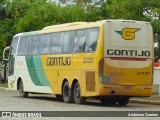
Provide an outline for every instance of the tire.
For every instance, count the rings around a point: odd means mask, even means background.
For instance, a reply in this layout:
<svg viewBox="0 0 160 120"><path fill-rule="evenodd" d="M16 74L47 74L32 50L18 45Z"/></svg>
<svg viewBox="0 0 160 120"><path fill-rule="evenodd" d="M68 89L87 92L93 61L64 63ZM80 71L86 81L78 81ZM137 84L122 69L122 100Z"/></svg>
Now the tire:
<svg viewBox="0 0 160 120"><path fill-rule="evenodd" d="M18 87L19 87L19 93L20 97L27 98L29 93L24 91L24 88L22 80L21 80Z"/></svg>
<svg viewBox="0 0 160 120"><path fill-rule="evenodd" d="M129 97L120 97L122 98L118 98L118 104L121 105L127 105L129 101Z"/></svg>
<svg viewBox="0 0 160 120"><path fill-rule="evenodd" d="M72 103L74 101L73 96L73 92L69 85L68 81L66 81L63 86L63 101L67 103Z"/></svg>
<svg viewBox="0 0 160 120"><path fill-rule="evenodd" d="M100 100L103 106L104 105L114 105L118 102L117 101L116 99L100 99Z"/></svg>
<svg viewBox="0 0 160 120"><path fill-rule="evenodd" d="M77 104L84 104L86 102L86 98L82 97L81 96L80 92L81 94L80 90L80 86L78 82L77 82L74 87L74 102Z"/></svg>
<svg viewBox="0 0 160 120"><path fill-rule="evenodd" d="M56 97L59 101L63 101L63 96L62 95L58 95L57 93Z"/></svg>

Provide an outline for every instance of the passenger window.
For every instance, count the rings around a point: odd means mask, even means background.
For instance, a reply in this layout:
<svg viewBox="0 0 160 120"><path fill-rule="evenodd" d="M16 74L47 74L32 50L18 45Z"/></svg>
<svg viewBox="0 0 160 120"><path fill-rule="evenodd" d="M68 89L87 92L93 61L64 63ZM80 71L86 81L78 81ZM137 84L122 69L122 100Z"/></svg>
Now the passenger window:
<svg viewBox="0 0 160 120"><path fill-rule="evenodd" d="M85 47L85 52L91 52L96 50L98 37L99 32L99 28L91 28L93 29L89 29L85 30L87 31L87 39Z"/></svg>
<svg viewBox="0 0 160 120"><path fill-rule="evenodd" d="M20 37L20 39L18 49L18 55L25 55L27 53L27 49L29 36L24 36Z"/></svg>
<svg viewBox="0 0 160 120"><path fill-rule="evenodd" d="M38 35L39 44L39 48L38 53L43 54L48 54L49 52L50 42L51 38L51 34L40 34L42 35Z"/></svg>
<svg viewBox="0 0 160 120"><path fill-rule="evenodd" d="M71 53L72 52L73 44L74 31L67 31L69 32L64 32L63 43L63 48L62 46L63 53Z"/></svg>
<svg viewBox="0 0 160 120"><path fill-rule="evenodd" d="M15 56L17 48L19 37L14 37L11 44L12 48L11 51L11 55Z"/></svg>
<svg viewBox="0 0 160 120"><path fill-rule="evenodd" d="M73 46L73 52L83 52L85 47L86 36L85 32L87 31L84 30L77 30L75 33L74 41Z"/></svg>
<svg viewBox="0 0 160 120"><path fill-rule="evenodd" d="M38 52L38 42L37 35L33 35L35 36L31 36L31 39L29 39L28 48L28 54L37 54Z"/></svg>
<svg viewBox="0 0 160 120"><path fill-rule="evenodd" d="M61 33L53 33L52 36L50 49L50 53L62 53L62 42L63 32L59 32Z"/></svg>

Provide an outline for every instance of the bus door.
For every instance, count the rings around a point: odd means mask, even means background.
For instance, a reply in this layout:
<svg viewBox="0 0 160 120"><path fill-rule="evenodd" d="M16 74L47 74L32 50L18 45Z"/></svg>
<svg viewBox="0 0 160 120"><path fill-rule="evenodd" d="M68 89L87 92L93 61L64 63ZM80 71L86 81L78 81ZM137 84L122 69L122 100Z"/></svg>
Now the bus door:
<svg viewBox="0 0 160 120"><path fill-rule="evenodd" d="M13 89L15 86L15 84L14 86L16 78L15 73L15 60L17 48L18 42L19 37L14 37L11 44L10 50L10 54L8 62L8 87Z"/></svg>
<svg viewBox="0 0 160 120"><path fill-rule="evenodd" d="M104 62L103 75L106 77L102 83L113 85L128 85L132 86L137 85L151 85L152 83L152 78L153 72L152 74L153 53L153 32L150 23L146 22L134 21L129 21L115 20L113 21L106 21L105 23L104 38Z"/></svg>

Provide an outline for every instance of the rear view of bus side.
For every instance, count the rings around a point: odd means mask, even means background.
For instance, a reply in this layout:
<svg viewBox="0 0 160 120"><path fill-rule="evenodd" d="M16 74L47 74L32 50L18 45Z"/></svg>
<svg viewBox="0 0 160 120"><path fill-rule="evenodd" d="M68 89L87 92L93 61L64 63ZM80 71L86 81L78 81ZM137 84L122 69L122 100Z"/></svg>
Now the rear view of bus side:
<svg viewBox="0 0 160 120"><path fill-rule="evenodd" d="M149 23L137 21L106 21L104 24L105 28L104 29L104 55L100 62L103 67L102 67L99 72L103 74L101 75L100 76L100 81L103 85L103 87L101 91L103 95L109 95L114 96L112 101L110 102L117 102L121 105L127 104L130 97L135 96L151 96L152 92L152 82L153 70L152 66L153 60L153 38L151 25ZM105 98L100 100L105 103L106 102Z"/></svg>
<svg viewBox="0 0 160 120"><path fill-rule="evenodd" d="M151 96L152 92L152 85L153 69L152 65L153 61L153 33L151 25L147 22L126 20L105 20L101 21L88 23L86 22L80 22L64 24L60 25L50 26L38 31L17 34L13 39L10 47L4 48L4 60L9 60L9 70L8 85L10 89L19 90L20 96L27 97L29 93L44 93L55 94L57 98L62 99L67 103L74 102L77 104L81 104L85 102L87 98L91 98L100 99L103 104L113 104L126 105L128 102L130 97L142 96L143 97ZM9 59L5 58L5 54L8 49L11 53Z"/></svg>

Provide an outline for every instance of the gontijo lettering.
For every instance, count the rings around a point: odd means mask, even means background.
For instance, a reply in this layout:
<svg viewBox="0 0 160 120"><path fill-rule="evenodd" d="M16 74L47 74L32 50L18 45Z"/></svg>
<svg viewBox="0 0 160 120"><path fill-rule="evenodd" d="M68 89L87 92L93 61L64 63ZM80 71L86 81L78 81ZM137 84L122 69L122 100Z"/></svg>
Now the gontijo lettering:
<svg viewBox="0 0 160 120"><path fill-rule="evenodd" d="M67 66L71 65L71 57L47 57L46 62L47 66Z"/></svg>
<svg viewBox="0 0 160 120"><path fill-rule="evenodd" d="M150 57L151 54L150 51L144 51L130 50L124 50L112 49L108 49L107 51L107 55L111 55L124 56L139 56Z"/></svg>

